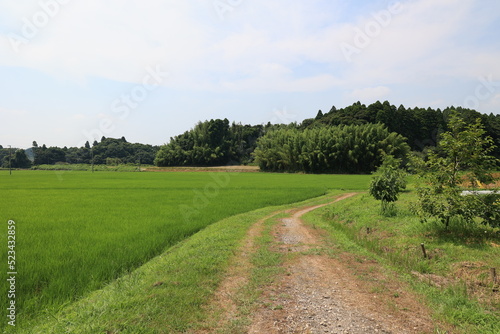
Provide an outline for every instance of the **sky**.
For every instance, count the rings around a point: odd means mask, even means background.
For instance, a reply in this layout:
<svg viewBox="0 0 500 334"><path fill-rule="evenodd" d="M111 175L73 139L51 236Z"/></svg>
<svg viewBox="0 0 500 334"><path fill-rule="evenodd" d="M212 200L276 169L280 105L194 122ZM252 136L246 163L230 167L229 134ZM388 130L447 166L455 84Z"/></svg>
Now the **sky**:
<svg viewBox="0 0 500 334"><path fill-rule="evenodd" d="M359 101L365 104L387 100L395 106L444 108L450 106L464 106L485 113L500 114L500 0L402 0L398 2L377 0L102 0L0 0L0 145L27 148L36 140L39 145L77 147L103 136L117 138L124 136L128 141L157 145L165 144L174 136L193 128L198 121L221 118L243 124L288 123L315 117L318 111L328 112L332 107L342 108Z"/></svg>

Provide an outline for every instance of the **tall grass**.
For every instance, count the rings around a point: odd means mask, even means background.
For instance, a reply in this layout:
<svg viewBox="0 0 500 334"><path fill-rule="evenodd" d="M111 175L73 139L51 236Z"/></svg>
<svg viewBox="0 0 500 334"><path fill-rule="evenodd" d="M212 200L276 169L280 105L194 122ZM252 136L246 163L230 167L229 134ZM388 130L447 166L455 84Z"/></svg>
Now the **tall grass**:
<svg viewBox="0 0 500 334"><path fill-rule="evenodd" d="M0 171L0 221L4 225L3 232L7 235L7 222L10 218L16 222L17 232L17 299L18 319L31 319L42 313L50 314L66 303L73 301L137 267L173 245L211 224L223 218L262 207L290 203L321 195L329 189L365 189L369 180L369 176L347 176L243 173L239 174L183 173L136 173L84 172L16 171L11 175L6 171ZM3 284L0 288L1 307L7 306L7 287ZM6 273L6 247L1 247L2 261L0 269Z"/></svg>

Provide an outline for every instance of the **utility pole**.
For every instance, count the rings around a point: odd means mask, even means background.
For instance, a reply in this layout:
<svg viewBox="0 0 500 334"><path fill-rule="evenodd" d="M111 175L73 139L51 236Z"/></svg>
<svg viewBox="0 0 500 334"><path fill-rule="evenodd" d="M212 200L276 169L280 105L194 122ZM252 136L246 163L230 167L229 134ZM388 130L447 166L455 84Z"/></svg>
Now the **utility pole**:
<svg viewBox="0 0 500 334"><path fill-rule="evenodd" d="M93 145L91 148L91 170L93 174L94 172L94 162L93 149Z"/></svg>
<svg viewBox="0 0 500 334"><path fill-rule="evenodd" d="M12 174L11 163L11 145L9 145L9 172L10 176Z"/></svg>

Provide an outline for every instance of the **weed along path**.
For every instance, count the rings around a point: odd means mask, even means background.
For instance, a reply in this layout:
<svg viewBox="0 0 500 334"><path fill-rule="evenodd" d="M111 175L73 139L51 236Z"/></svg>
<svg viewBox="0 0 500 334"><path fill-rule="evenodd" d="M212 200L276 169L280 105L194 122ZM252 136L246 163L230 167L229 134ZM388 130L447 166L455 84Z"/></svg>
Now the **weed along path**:
<svg viewBox="0 0 500 334"><path fill-rule="evenodd" d="M239 251L234 257L231 267L209 307L218 320L206 326L202 332L237 333L417 333L434 333L435 329L429 310L418 302L418 298L373 260L369 260L341 251L332 244L326 232L304 223L301 218L304 214L355 195L357 193L347 193L323 204L276 212L253 225Z"/></svg>

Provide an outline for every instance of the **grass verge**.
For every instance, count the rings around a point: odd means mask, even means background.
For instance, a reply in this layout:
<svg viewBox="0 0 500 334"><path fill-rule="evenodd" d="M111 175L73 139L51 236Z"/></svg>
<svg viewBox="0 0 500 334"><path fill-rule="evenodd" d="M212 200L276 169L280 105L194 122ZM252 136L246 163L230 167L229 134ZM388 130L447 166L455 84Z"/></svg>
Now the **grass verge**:
<svg viewBox="0 0 500 334"><path fill-rule="evenodd" d="M80 164L57 164L53 165L38 165L31 167L31 170L61 171L89 171L93 170L97 172L100 171L105 171L128 172L138 172L142 169L147 168L152 166L148 165L144 165L140 166L137 164L123 164L111 166L112 165L100 165Z"/></svg>
<svg viewBox="0 0 500 334"><path fill-rule="evenodd" d="M283 255L272 250L273 241L273 237L271 233L272 228L277 224L279 218L281 218L285 215L282 213L269 218L264 223L264 228L261 235L255 239L255 244L256 248L250 258L251 268L248 282L237 291L234 301L236 305L237 309L235 317L225 324L224 327L217 330L218 333L231 334L237 334L247 332L248 328L251 324L254 312L258 306L259 300L265 289L265 287L269 286L282 271Z"/></svg>

